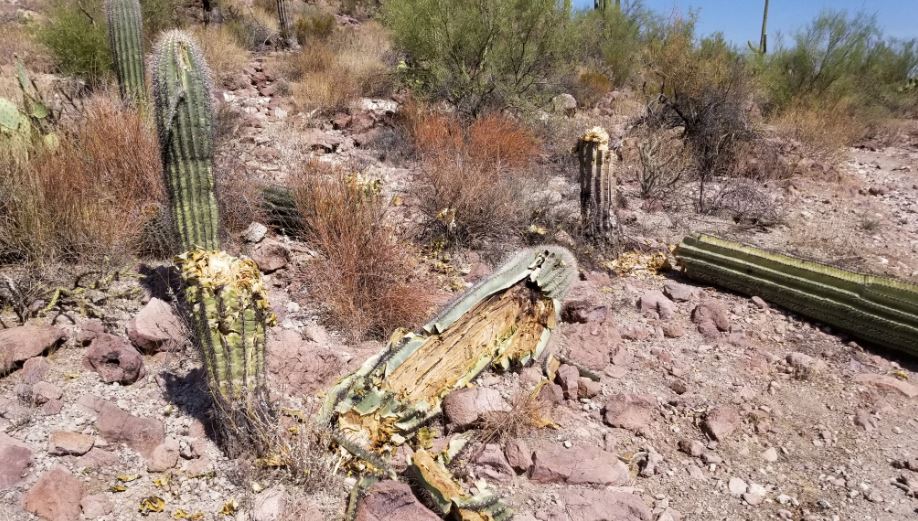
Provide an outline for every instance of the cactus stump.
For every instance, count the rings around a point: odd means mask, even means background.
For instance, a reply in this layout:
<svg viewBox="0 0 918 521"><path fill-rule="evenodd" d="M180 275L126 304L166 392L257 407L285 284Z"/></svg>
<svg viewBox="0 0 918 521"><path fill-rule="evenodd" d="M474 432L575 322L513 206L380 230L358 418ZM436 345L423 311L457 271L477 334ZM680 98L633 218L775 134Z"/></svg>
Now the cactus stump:
<svg viewBox="0 0 918 521"><path fill-rule="evenodd" d="M611 239L616 228L616 224L613 206L615 185L613 166L617 157L610 148L610 138L604 129L597 127L584 134L578 141L576 151L578 157L580 170L580 185L581 221L587 235L598 241L607 241Z"/></svg>

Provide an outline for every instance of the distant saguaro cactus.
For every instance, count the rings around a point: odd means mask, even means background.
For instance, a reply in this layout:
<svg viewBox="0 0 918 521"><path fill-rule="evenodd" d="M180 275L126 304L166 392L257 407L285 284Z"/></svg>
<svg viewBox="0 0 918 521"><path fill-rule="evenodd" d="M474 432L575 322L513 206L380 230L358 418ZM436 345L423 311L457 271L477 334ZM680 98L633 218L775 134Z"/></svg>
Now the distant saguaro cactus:
<svg viewBox="0 0 918 521"><path fill-rule="evenodd" d="M582 224L589 235L595 239L604 239L609 237L614 227L614 217L613 206L615 183L613 164L616 158L615 154L610 150L608 133L600 127L595 127L579 138L576 149L580 168L580 195Z"/></svg>
<svg viewBox="0 0 918 521"><path fill-rule="evenodd" d="M279 28L280 32L281 45L285 47L291 47L296 43L292 33L287 4L287 0L276 0L276 4L278 15Z"/></svg>
<svg viewBox="0 0 918 521"><path fill-rule="evenodd" d="M188 34L180 31L171 31L162 35L157 43L151 60L155 111L166 183L172 208L171 212L184 252L176 259L184 286L184 304L207 374L211 393L224 421L223 426L228 450L235 450L233 443L264 449L263 429L272 412L265 386L265 329L273 319L260 273L253 260L236 258L220 250L218 209L214 189L213 156L213 116L210 75L199 48Z"/></svg>
<svg viewBox="0 0 918 521"><path fill-rule="evenodd" d="M137 101L146 99L146 87L145 83L142 35L142 16L139 0L106 0L105 7L107 17L109 41L122 99Z"/></svg>

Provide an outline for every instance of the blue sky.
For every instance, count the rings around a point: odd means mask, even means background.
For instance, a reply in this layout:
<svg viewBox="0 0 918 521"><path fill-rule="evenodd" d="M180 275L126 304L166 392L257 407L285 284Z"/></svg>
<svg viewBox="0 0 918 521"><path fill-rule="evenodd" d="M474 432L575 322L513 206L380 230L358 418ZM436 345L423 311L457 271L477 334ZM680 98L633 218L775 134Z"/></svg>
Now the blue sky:
<svg viewBox="0 0 918 521"><path fill-rule="evenodd" d="M768 25L769 41L775 43L778 32L788 35L798 28L804 26L825 8L855 12L861 11L876 15L879 23L886 35L903 39L918 37L918 0L770 0ZM758 41L764 0L644 0L644 5L660 14L687 13L689 9L699 9L698 33L702 36L721 31L733 44L744 45L747 40ZM593 0L574 0L574 5L580 7L593 6Z"/></svg>

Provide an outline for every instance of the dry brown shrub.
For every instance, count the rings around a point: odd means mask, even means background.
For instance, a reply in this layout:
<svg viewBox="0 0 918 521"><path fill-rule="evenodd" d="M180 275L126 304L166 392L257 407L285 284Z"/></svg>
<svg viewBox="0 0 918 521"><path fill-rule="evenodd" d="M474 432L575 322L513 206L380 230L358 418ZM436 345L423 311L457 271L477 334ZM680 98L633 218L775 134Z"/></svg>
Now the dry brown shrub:
<svg viewBox="0 0 918 521"><path fill-rule="evenodd" d="M844 148L850 145L865 133L867 126L849 113L844 106L818 108L802 104L789 108L773 121L779 132L800 142L806 147L807 154L814 160L834 163L841 159Z"/></svg>
<svg viewBox="0 0 918 521"><path fill-rule="evenodd" d="M543 401L538 399L537 394L533 391L521 390L510 399L510 411L500 411L487 414L483 420L479 437L482 444L503 442L507 440L523 438L530 434L535 430L546 425L549 420L548 413L548 405Z"/></svg>
<svg viewBox="0 0 918 521"><path fill-rule="evenodd" d="M83 119L59 130L59 145L52 151L40 151L29 161L18 164L11 161L0 161L0 245L0 259L51 262L58 260L89 260L103 257L123 258L133 250L142 229L142 224L158 214L163 198L157 139L147 120L133 108L124 107L114 93L102 93L89 100L85 106Z"/></svg>
<svg viewBox="0 0 918 521"><path fill-rule="evenodd" d="M428 218L428 229L438 238L443 238L451 243L468 244L487 238L503 237L514 232L529 216L526 197L524 196L525 168L531 165L541 149L539 141L531 131L504 115L492 114L482 116L466 126L455 115L417 112L405 115L404 123L421 161L419 194L422 209Z"/></svg>
<svg viewBox="0 0 918 521"><path fill-rule="evenodd" d="M240 43L237 36L231 28L223 24L211 25L204 27L198 27L192 30L205 56L207 62L214 74L221 80L240 72L249 60L249 53Z"/></svg>
<svg viewBox="0 0 918 521"><path fill-rule="evenodd" d="M377 23L369 22L356 27L336 32L327 41L317 42L304 46L301 52L292 54L281 71L292 81L291 93L297 106L302 110L334 111L346 107L349 102L361 96L380 96L388 92L391 87L388 67L384 60L391 46L386 32Z"/></svg>
<svg viewBox="0 0 918 521"><path fill-rule="evenodd" d="M356 176L348 176L342 171L310 163L291 188L298 208L306 225L303 238L322 255L309 263L304 281L310 292L325 308L327 318L333 325L351 333L357 338L368 335L383 339L397 327L413 327L426 316L431 304L429 293L416 276L416 265L410 246L398 240L393 229L386 222L387 204L370 185L362 183Z"/></svg>

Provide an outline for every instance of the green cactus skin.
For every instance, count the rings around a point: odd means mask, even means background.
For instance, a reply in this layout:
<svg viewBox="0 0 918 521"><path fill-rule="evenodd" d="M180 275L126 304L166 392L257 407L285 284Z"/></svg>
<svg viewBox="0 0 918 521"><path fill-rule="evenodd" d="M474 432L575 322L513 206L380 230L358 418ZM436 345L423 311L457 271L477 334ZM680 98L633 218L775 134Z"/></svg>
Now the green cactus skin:
<svg viewBox="0 0 918 521"><path fill-rule="evenodd" d="M918 285L889 278L861 274L776 253L707 235L685 237L674 254L689 277L752 296L756 296L812 319L822 322L875 345L918 356Z"/></svg>
<svg viewBox="0 0 918 521"><path fill-rule="evenodd" d="M183 250L201 249L214 251L219 249L219 212L214 190L213 159L213 116L210 73L197 45L190 36L181 31L173 30L163 34L156 43L151 59L152 79L156 119L167 189L172 203L172 219L180 237Z"/></svg>
<svg viewBox="0 0 918 521"><path fill-rule="evenodd" d="M146 99L142 35L142 15L139 0L106 0L105 7L107 18L109 42L118 79L121 96L125 100L138 101Z"/></svg>
<svg viewBox="0 0 918 521"><path fill-rule="evenodd" d="M601 128L597 127L586 133L578 140L576 151L580 168L580 185L581 221L588 235L596 239L608 237L614 228L614 214L613 207L615 184L613 168L615 158L609 147L609 135Z"/></svg>
<svg viewBox="0 0 918 521"><path fill-rule="evenodd" d="M287 0L276 0L276 4L278 15L281 45L285 47L292 47L294 43L294 39L291 30L290 31L291 25L289 19Z"/></svg>

